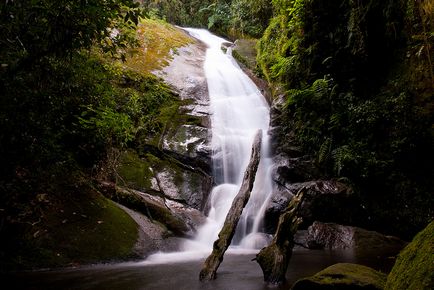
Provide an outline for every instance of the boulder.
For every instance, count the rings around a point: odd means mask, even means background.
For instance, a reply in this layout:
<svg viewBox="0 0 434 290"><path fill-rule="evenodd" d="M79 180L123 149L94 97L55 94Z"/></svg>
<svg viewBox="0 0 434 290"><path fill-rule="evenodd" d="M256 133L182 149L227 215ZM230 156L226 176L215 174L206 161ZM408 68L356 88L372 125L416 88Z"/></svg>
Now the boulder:
<svg viewBox="0 0 434 290"><path fill-rule="evenodd" d="M145 193L136 190L114 186L114 191L104 190L104 194L109 198L130 209L132 209L146 216L152 221L156 221L167 227L168 230L173 234L182 236L189 232L190 230L186 222L179 216L167 207L163 198ZM109 186L105 185L103 186L107 188Z"/></svg>
<svg viewBox="0 0 434 290"><path fill-rule="evenodd" d="M343 290L355 290L359 289L370 290L380 290L384 289L386 279L386 275L366 266L346 263L340 263L331 266L310 277L298 280L291 289L294 290L332 290L336 289Z"/></svg>
<svg viewBox="0 0 434 290"><path fill-rule="evenodd" d="M313 180L319 176L319 172L314 162L307 156L292 158L290 158L283 154L278 154L273 159L274 166L272 172L272 177L275 182L282 186L287 186L293 183L298 183Z"/></svg>
<svg viewBox="0 0 434 290"><path fill-rule="evenodd" d="M181 203L174 201L166 200L166 205L170 210L184 221L187 226L189 230L184 234L187 236L193 237L197 228L204 224L206 220L206 216L200 211L196 209L187 206Z"/></svg>
<svg viewBox="0 0 434 290"><path fill-rule="evenodd" d="M212 186L212 178L201 170L197 170L182 163L177 159L168 157L162 154L161 158L153 155L149 153L141 158L135 151L129 150L121 154L119 165L117 169L118 177L118 184L122 186L153 195L180 202L198 210L202 210L206 202L207 198Z"/></svg>
<svg viewBox="0 0 434 290"><path fill-rule="evenodd" d="M406 248L400 253L395 264L387 278L385 289L392 290L427 290L434 289L434 221L432 221L426 228L416 235L412 242L408 244Z"/></svg>
<svg viewBox="0 0 434 290"><path fill-rule="evenodd" d="M195 209L199 210L203 209L207 199L208 193L211 189L212 185L212 180L201 174L200 173L182 169L170 164L170 167L166 166L160 169L156 174L156 178L160 189L164 196L168 199L183 203Z"/></svg>
<svg viewBox="0 0 434 290"><path fill-rule="evenodd" d="M354 249L356 253L363 254L361 252L377 250L386 253L393 254L397 254L407 243L396 237L384 235L374 231L369 231L361 228L349 226L340 225L332 223L327 223L315 222L307 229L307 235L301 238L304 240L299 240L296 242L304 245L309 248L336 249Z"/></svg>
<svg viewBox="0 0 434 290"><path fill-rule="evenodd" d="M294 183L288 183L284 185L277 186L272 196L265 212L265 227L271 234L275 229L279 216L289 203L295 193L302 188L307 189L303 203L300 208L298 215L303 218L303 222L300 228L306 228L316 220L337 222L342 223L350 223L362 216L360 205L352 194L351 188L343 183L335 180L318 180L313 181Z"/></svg>

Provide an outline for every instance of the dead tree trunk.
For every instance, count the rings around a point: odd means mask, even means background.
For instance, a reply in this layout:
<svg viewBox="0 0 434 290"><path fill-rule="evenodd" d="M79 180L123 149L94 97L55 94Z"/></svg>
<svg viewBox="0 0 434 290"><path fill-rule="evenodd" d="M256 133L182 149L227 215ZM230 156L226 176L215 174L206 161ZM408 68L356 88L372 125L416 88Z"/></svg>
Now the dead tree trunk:
<svg viewBox="0 0 434 290"><path fill-rule="evenodd" d="M285 276L290 259L292 255L292 251L294 244L294 236L297 230L298 226L301 222L301 218L297 218L297 211L302 202L304 193L304 187L293 198L279 219L278 225L273 239L269 245L265 247L257 254L256 259L262 270L264 275L264 281L275 284L283 283L286 279Z"/></svg>
<svg viewBox="0 0 434 290"><path fill-rule="evenodd" d="M224 225L219 234L217 239L214 243L212 252L205 262L199 276L199 281L207 281L215 279L217 270L220 264L223 260L223 256L230 244L235 232L239 220L243 210L249 199L254 182L260 159L260 155L262 138L262 130L259 130L256 135L253 143L250 161L246 170L240 190L233 201L230 209L226 217Z"/></svg>

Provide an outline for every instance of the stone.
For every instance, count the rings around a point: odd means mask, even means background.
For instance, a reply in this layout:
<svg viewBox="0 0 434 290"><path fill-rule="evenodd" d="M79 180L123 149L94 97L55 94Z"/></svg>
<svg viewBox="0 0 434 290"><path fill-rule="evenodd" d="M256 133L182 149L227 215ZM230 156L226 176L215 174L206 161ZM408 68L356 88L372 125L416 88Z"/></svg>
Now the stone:
<svg viewBox="0 0 434 290"><path fill-rule="evenodd" d="M412 241L401 252L398 257L396 262L387 278L385 289L396 290L429 290L434 289L434 220L427 227L416 235Z"/></svg>
<svg viewBox="0 0 434 290"><path fill-rule="evenodd" d="M176 235L184 236L189 230L189 228L184 220L166 206L165 201L163 198L135 190L126 188L115 187L115 191L109 198L131 209L141 213L146 216L152 221L157 221L163 225L165 225L169 231Z"/></svg>
<svg viewBox="0 0 434 290"><path fill-rule="evenodd" d="M407 243L396 237L384 235L375 231L371 231L356 227L340 225L332 223L327 223L315 222L307 229L307 236L304 237L304 241L302 240L297 241L298 243L303 244L308 248L337 249L354 249L356 253L361 251L378 249L379 251L397 254Z"/></svg>
<svg viewBox="0 0 434 290"><path fill-rule="evenodd" d="M182 169L175 166L166 166L156 173L156 177L158 181L159 187L166 198L183 203L195 209L200 210L204 208L209 192L212 186L212 182L211 178L197 172Z"/></svg>
<svg viewBox="0 0 434 290"><path fill-rule="evenodd" d="M346 223L352 221L353 216L359 217L360 209L355 210L358 206L352 195L352 189L343 183L335 180L317 180L297 183L288 183L284 185L278 185L271 198L270 202L265 211L265 227L268 233L276 228L278 218L282 211L289 203L294 194L302 188L307 189L305 198L298 214L303 218L302 228L305 228L316 220L322 220Z"/></svg>
<svg viewBox="0 0 434 290"><path fill-rule="evenodd" d="M197 228L204 224L206 220L206 216L200 211L196 209L187 206L183 204L175 201L166 200L165 204L169 209L184 221L188 228L188 230L185 234L185 236L190 237L194 237Z"/></svg>
<svg viewBox="0 0 434 290"><path fill-rule="evenodd" d="M211 154L212 151L210 142L211 138L211 130L207 128L193 125L182 125L174 130L174 134L166 134L163 138L162 149L169 154L173 155L177 158L186 163L205 169L205 171L209 171L208 167L210 166Z"/></svg>
<svg viewBox="0 0 434 290"><path fill-rule="evenodd" d="M311 277L298 280L290 290L323 290L321 289L330 290L334 289L345 290L355 290L359 289L368 290L380 290L384 289L386 279L386 275L368 267L360 265L347 263L341 263L330 266Z"/></svg>

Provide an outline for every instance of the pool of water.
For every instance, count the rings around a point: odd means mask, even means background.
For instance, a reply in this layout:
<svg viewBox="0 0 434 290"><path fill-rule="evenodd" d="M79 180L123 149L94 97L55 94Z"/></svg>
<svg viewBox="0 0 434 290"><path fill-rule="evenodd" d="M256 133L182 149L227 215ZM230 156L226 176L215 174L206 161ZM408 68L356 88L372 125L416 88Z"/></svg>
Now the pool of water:
<svg viewBox="0 0 434 290"><path fill-rule="evenodd" d="M166 290L170 289L183 290L243 290L288 289L297 279L312 275L330 265L340 262L361 263L385 271L391 268L387 258L372 253L362 258L357 258L349 251L337 251L317 250L295 249L286 275L288 282L278 287L268 285L263 282L263 276L259 265L253 260L255 253L243 254L226 254L218 272L218 276L215 281L207 282L199 282L198 277L204 259L172 263L160 263L154 264L146 262L137 262L89 266L51 271L42 271L11 274L3 278L3 285L12 285L10 289L107 289L132 290L136 289L157 290Z"/></svg>

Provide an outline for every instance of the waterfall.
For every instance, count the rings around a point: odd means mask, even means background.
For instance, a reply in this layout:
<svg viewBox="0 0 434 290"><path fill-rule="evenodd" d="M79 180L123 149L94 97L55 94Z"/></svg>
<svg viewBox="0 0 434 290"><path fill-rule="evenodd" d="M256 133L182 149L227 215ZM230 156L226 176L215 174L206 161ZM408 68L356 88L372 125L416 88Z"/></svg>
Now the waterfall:
<svg viewBox="0 0 434 290"><path fill-rule="evenodd" d="M249 162L253 140L258 128L263 130L261 157L253 189L249 201L244 209L228 252L243 253L259 249L267 245L268 241L264 235L260 233L262 219L272 191L271 172L272 161L269 155L269 138L267 134L269 123L269 107L263 96L251 79L244 73L230 54L230 48L226 54L221 50L221 45L228 41L222 38L218 37L203 29L183 28L196 38L208 45L204 66L208 86L211 114L213 175L216 185L212 190L209 199L209 210L205 224L198 228L194 239L186 240L181 247L181 252L165 253L157 253L150 256L142 263L151 264L183 262L187 260L204 258L210 254L213 243L217 239L233 200L241 185L245 170Z"/></svg>
<svg viewBox="0 0 434 290"><path fill-rule="evenodd" d="M208 47L204 67L210 99L213 156L213 175L216 185L211 192L209 202L209 211L206 223L199 228L195 239L186 243L184 247L186 250L211 249L213 243L217 238L233 200L240 187L245 170L249 161L254 135L259 128L264 132L261 159L250 199L244 210L232 242L233 246L243 249L251 249L264 247L266 242L258 233L265 208L272 190L270 169L272 164L269 155L269 139L267 133L269 125L269 107L261 93L252 80L244 73L230 54L230 48L226 54L221 48L222 44L229 41L211 34L208 30L187 28L186 30L194 37L204 42Z"/></svg>

